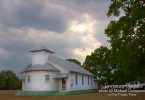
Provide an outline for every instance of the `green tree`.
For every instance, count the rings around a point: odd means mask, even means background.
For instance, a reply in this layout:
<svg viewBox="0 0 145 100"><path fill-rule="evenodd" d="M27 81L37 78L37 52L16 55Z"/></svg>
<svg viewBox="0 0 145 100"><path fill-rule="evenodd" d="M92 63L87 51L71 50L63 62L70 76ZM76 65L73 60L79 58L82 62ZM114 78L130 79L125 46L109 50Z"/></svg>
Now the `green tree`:
<svg viewBox="0 0 145 100"><path fill-rule="evenodd" d="M5 71L1 71L0 74L0 89L20 89L21 85L21 82L15 74L16 73L11 72L13 71L7 70L3 70Z"/></svg>
<svg viewBox="0 0 145 100"><path fill-rule="evenodd" d="M118 79L125 79L126 81L137 80L144 80L145 72L145 0L111 0L111 2L107 16L116 16L120 19L113 21L112 20L105 31L105 34L110 38L109 42L111 43L112 49L112 57L117 66L119 66L118 71Z"/></svg>
<svg viewBox="0 0 145 100"><path fill-rule="evenodd" d="M79 62L77 59L69 58L67 59L66 60L74 63L80 66L81 66L80 60Z"/></svg>
<svg viewBox="0 0 145 100"><path fill-rule="evenodd" d="M110 51L107 47L103 47L103 46L99 48L98 48L91 53L92 54L87 56L83 65L84 65L84 67L94 74L96 78L97 78L103 82L109 83L109 84L113 82L114 80L113 78L116 71L116 67L111 60L111 49Z"/></svg>

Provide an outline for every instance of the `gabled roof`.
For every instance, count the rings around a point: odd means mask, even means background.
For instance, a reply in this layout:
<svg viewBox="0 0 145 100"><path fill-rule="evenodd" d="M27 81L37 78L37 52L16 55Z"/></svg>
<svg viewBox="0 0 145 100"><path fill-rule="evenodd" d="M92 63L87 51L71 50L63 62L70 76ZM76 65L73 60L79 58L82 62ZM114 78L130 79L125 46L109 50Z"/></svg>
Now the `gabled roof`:
<svg viewBox="0 0 145 100"><path fill-rule="evenodd" d="M48 52L49 53L54 53L54 52L45 47L41 46L43 47L40 47L30 51L31 52L44 51Z"/></svg>
<svg viewBox="0 0 145 100"><path fill-rule="evenodd" d="M50 59L53 63L55 63L61 67L68 70L68 71L72 72L76 72L89 75L94 75L92 74L88 71L82 67L72 62L62 59L61 58L52 56Z"/></svg>
<svg viewBox="0 0 145 100"><path fill-rule="evenodd" d="M37 64L35 65L31 65L25 69L22 73L24 72L33 71L43 71L41 70L46 71L59 71L57 68L52 65L48 63L44 65Z"/></svg>

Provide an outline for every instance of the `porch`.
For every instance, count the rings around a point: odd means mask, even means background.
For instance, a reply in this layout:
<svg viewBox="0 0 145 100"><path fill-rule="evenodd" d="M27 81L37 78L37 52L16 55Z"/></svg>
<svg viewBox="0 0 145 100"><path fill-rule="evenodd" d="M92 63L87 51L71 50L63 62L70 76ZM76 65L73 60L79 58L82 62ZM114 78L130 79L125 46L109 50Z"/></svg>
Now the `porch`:
<svg viewBox="0 0 145 100"><path fill-rule="evenodd" d="M53 78L57 80L58 80L59 90L60 91L67 91L67 80L68 74L66 73L59 73L58 75Z"/></svg>

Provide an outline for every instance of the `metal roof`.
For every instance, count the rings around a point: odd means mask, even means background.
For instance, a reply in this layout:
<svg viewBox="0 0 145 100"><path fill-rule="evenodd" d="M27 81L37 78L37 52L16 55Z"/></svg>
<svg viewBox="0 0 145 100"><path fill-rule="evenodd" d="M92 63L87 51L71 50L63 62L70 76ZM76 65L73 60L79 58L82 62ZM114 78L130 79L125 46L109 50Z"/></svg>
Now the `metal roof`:
<svg viewBox="0 0 145 100"><path fill-rule="evenodd" d="M48 52L49 53L54 53L54 52L45 47L42 46L40 47L30 51L31 52L44 51Z"/></svg>
<svg viewBox="0 0 145 100"><path fill-rule="evenodd" d="M88 71L82 67L72 62L62 59L58 57L53 56L49 59L54 63L55 63L61 67L68 70L72 72L76 72L89 75L94 75L92 74Z"/></svg>
<svg viewBox="0 0 145 100"><path fill-rule="evenodd" d="M57 68L52 65L48 63L44 65L36 64L37 65L32 65L26 68L22 73L24 72L33 71L40 71L41 70L46 71L44 70L49 71L59 71Z"/></svg>

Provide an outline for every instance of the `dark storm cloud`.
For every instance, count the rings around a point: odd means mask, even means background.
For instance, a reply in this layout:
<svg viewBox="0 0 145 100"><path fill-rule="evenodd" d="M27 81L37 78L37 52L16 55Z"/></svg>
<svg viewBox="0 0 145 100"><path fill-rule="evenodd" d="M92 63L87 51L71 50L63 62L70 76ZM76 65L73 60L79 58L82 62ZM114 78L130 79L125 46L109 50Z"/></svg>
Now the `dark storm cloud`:
<svg viewBox="0 0 145 100"><path fill-rule="evenodd" d="M38 29L45 30L55 31L59 33L64 32L67 27L69 20L71 20L72 15L75 16L77 16L69 13L69 10L72 10L78 12L77 14L82 13L87 13L93 15L100 20L103 20L107 18L106 13L107 13L108 3L111 0L89 0L91 1L85 0L54 0L49 2L50 6L52 4L50 3L65 7L67 10L68 8L68 12L59 11L59 9L52 9L49 7L48 6L44 12L44 10L46 6L45 3L47 2L44 0L20 0L18 4L16 3L11 6L8 2L10 2L6 0L5 2L1 0L0 8L1 13L0 17L1 21L2 24L7 26L8 27L23 28L27 27L28 28L34 28ZM12 7L9 7L10 6Z"/></svg>
<svg viewBox="0 0 145 100"><path fill-rule="evenodd" d="M1 26L0 27L0 66L3 66L4 69L8 69L12 70L17 73L19 73L22 69L23 68L28 64L30 63L30 55L28 55L28 53L29 49L33 46L31 42L25 41L23 40L24 36L22 35L20 35L16 32L14 32L5 27ZM3 49L3 53L2 51Z"/></svg>
<svg viewBox="0 0 145 100"><path fill-rule="evenodd" d="M1 12L2 14L0 15L1 21L2 24L8 27L21 28L33 28L42 30L46 30L55 31L59 33L64 32L67 26L67 19L64 17L59 13L56 12L58 11L51 11L51 9L47 9L44 13L45 5L46 7L44 0L24 0L19 3L19 5L15 4L9 9L9 7L6 9L5 10L6 6L10 6L7 3L6 1L5 5L4 7L3 3L4 5L4 2L1 2L1 4L2 5L0 8L2 9ZM9 10L7 10L8 8Z"/></svg>
<svg viewBox="0 0 145 100"><path fill-rule="evenodd" d="M60 5L67 7L69 9L70 9L83 13L81 12L86 13L87 13L92 15L96 17L96 18L100 20L104 20L105 18L105 21L108 17L106 15L108 10L109 4L111 0L52 0L52 2L57 4Z"/></svg>
<svg viewBox="0 0 145 100"><path fill-rule="evenodd" d="M49 11L45 13L50 13L48 14L50 15L46 16L42 14L44 5L43 4L38 6L32 5L31 7L31 5L23 7L21 7L15 12L16 14L16 18L18 21L19 22L15 24L18 24L15 26L20 27L30 27L38 29L46 30L50 30L58 32L63 32L66 28L67 24L61 16L54 12Z"/></svg>

